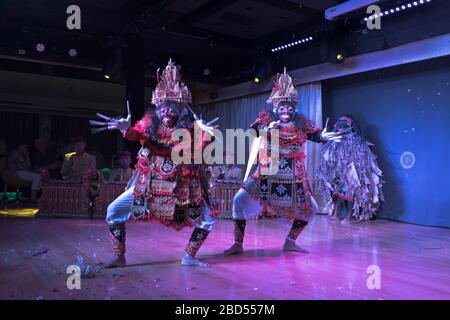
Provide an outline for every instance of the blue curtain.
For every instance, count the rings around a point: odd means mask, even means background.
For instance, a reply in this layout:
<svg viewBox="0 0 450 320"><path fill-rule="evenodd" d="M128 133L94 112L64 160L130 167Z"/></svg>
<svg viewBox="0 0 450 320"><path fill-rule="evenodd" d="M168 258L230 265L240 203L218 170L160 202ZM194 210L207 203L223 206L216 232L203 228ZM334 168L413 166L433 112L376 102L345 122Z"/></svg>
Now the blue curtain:
<svg viewBox="0 0 450 320"><path fill-rule="evenodd" d="M374 149L386 182L384 188L386 201L379 215L386 218L425 225L450 227L450 190L448 186L450 174L450 150L448 146L450 139L450 57L442 59L425 61L332 80L324 81L324 114L331 117L332 121L345 114L351 114L358 122L366 139L375 144Z"/></svg>

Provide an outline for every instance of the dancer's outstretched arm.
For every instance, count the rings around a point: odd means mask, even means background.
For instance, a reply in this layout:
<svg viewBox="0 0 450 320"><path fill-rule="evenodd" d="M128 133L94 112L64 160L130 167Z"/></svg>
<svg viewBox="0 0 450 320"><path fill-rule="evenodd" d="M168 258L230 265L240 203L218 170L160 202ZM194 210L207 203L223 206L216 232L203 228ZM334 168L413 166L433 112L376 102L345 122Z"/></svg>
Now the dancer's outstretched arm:
<svg viewBox="0 0 450 320"><path fill-rule="evenodd" d="M307 139L312 141L315 142L324 142L329 141L340 142L342 138L343 137L349 133L346 133L352 129L350 128L344 131L340 132L331 131L329 132L327 128L329 120L329 118L327 118L325 126L323 130L316 128L312 125L306 132L307 136Z"/></svg>
<svg viewBox="0 0 450 320"><path fill-rule="evenodd" d="M219 125L213 125L218 119L219 121L219 117L217 117L211 121L207 122L203 119L202 118L202 114L200 117L195 113L192 110L188 105L186 105L187 109L191 112L193 117L196 124L200 129L202 131L206 133L207 133L213 137L220 143L222 143L221 139L215 136L214 133L214 129L218 129Z"/></svg>
<svg viewBox="0 0 450 320"><path fill-rule="evenodd" d="M100 132L106 130L119 130L126 139L133 141L137 141L145 139L145 130L143 130L146 125L150 125L151 117L146 116L142 119L136 123L135 127L131 127L131 114L130 109L129 102L127 99L127 117L117 119L106 116L100 113L96 115L105 121L90 120L90 124L99 127L92 128L92 133Z"/></svg>

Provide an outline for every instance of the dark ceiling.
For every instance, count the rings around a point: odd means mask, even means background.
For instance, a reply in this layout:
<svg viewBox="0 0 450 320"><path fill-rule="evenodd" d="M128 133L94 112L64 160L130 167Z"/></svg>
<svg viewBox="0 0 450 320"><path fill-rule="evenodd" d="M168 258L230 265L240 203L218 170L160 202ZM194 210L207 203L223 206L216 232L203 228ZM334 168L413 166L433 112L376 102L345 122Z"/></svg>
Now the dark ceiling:
<svg viewBox="0 0 450 320"><path fill-rule="evenodd" d="M257 70L272 46L306 35L327 25L324 15L324 9L345 1L319 0L170 0L153 1L133 0L82 0L76 1L54 0L0 0L0 68L20 71L37 72L91 79L102 79L102 68L115 47L126 47L130 37L138 38L144 50L146 72L149 77L171 57L182 66L184 76L192 81L226 83L232 83L244 80ZM67 30L66 25L66 7L71 4L77 4L81 10L81 30ZM40 41L46 45L46 51L40 55L34 48ZM70 59L66 52L71 48L77 48L78 56ZM205 69L209 69L209 74L205 76Z"/></svg>

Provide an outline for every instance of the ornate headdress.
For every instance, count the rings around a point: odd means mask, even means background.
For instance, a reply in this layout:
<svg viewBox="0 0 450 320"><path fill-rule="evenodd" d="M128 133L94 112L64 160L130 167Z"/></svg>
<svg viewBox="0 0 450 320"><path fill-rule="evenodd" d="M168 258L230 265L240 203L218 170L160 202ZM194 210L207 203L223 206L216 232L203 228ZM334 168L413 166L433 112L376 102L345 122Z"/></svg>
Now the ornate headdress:
<svg viewBox="0 0 450 320"><path fill-rule="evenodd" d="M174 102L180 104L188 104L192 102L192 98L191 93L187 86L181 81L181 76L172 60L170 59L166 67L160 75L158 68L157 73L157 84L152 94L152 103L157 106L157 107L163 103L168 102Z"/></svg>
<svg viewBox="0 0 450 320"><path fill-rule="evenodd" d="M273 88L268 100L267 101L269 104L273 104L276 108L280 102L286 101L296 103L298 102L298 92L295 88L293 84L292 79L286 72L286 68L284 68L284 73L278 74L276 79L274 88Z"/></svg>

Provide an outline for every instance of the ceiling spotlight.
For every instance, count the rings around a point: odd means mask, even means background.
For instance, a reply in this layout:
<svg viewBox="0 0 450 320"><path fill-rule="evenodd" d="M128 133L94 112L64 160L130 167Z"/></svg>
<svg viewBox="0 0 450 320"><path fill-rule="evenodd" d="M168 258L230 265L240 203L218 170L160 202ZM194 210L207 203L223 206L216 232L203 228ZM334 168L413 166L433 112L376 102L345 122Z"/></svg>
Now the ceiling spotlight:
<svg viewBox="0 0 450 320"><path fill-rule="evenodd" d="M36 51L41 53L44 52L46 48L44 44L42 43L37 43L35 49L36 47Z"/></svg>
<svg viewBox="0 0 450 320"><path fill-rule="evenodd" d="M338 63L340 63L344 62L345 58L345 53L343 52L338 52L336 55L336 62Z"/></svg>
<svg viewBox="0 0 450 320"><path fill-rule="evenodd" d="M105 73L104 78L107 80L111 79L110 78L110 76L106 74Z"/></svg>
<svg viewBox="0 0 450 320"><path fill-rule="evenodd" d="M261 79L258 77L254 77L253 80L253 82L257 84L261 82Z"/></svg>
<svg viewBox="0 0 450 320"><path fill-rule="evenodd" d="M76 57L77 55L77 50L73 48L69 49L68 53L70 57Z"/></svg>

